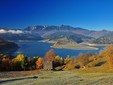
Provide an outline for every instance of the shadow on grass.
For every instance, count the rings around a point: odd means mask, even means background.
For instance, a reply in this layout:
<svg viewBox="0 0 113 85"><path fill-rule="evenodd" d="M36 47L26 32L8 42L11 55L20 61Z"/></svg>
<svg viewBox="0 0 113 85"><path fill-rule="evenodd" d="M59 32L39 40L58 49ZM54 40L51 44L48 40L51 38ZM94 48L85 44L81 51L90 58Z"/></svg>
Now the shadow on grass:
<svg viewBox="0 0 113 85"><path fill-rule="evenodd" d="M3 83L11 82L14 81L27 79L37 79L39 77L37 76L32 76L34 77L30 77L20 78L11 79L5 80L0 80L0 84Z"/></svg>

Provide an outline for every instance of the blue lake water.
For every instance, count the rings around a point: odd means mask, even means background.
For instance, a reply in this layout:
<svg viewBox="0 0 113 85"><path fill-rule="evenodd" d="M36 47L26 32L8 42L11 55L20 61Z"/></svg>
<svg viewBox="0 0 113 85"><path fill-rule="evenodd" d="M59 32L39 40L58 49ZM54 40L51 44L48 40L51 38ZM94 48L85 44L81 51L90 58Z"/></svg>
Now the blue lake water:
<svg viewBox="0 0 113 85"><path fill-rule="evenodd" d="M79 50L65 49L58 49L49 47L53 44L49 43L43 42L17 42L17 44L21 47L13 54L16 55L20 53L22 53L26 55L26 56L33 57L35 56L44 57L46 53L47 52L51 49L53 49L57 55L62 56L64 59L67 55L72 56L77 56L80 54L78 53L83 53L84 54L90 52L95 53L99 53L102 49L103 51L104 47L97 47L100 49L96 50Z"/></svg>

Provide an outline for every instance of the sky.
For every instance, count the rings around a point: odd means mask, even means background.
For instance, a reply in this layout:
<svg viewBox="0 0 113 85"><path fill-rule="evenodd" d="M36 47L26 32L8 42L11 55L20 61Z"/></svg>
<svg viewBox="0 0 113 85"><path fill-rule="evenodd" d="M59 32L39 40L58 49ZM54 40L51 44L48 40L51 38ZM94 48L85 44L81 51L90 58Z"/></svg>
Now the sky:
<svg viewBox="0 0 113 85"><path fill-rule="evenodd" d="M1 28L5 28L22 29L28 27L26 26L44 25L60 25L65 24L63 25L68 25L76 27L81 27L86 29L95 30L103 30L101 29L113 30L113 0L0 0L0 26Z"/></svg>

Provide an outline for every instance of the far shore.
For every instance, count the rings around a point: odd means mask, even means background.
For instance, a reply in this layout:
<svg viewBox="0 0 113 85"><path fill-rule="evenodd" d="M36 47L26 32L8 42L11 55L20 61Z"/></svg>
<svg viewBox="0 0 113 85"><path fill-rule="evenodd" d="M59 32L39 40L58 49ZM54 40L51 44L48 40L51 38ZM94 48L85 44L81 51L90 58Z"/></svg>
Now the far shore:
<svg viewBox="0 0 113 85"><path fill-rule="evenodd" d="M95 46L93 47L98 46L107 46L111 44L95 44L84 42L79 44L84 44L90 46Z"/></svg>
<svg viewBox="0 0 113 85"><path fill-rule="evenodd" d="M52 48L65 49L66 49L79 50L97 50L99 49L95 47L85 46L81 47L83 46L70 47L66 46L51 46Z"/></svg>
<svg viewBox="0 0 113 85"><path fill-rule="evenodd" d="M21 40L16 42L42 42L53 43L53 44L57 42L56 41L52 41L44 40L35 41L25 40ZM82 43L80 43L80 45L83 44L90 46L94 47L93 46L95 47L96 46L107 46L111 44L95 44L84 42Z"/></svg>
<svg viewBox="0 0 113 85"><path fill-rule="evenodd" d="M41 40L37 42L42 42L53 43L53 44L57 42L56 41L52 41L46 40Z"/></svg>
<svg viewBox="0 0 113 85"><path fill-rule="evenodd" d="M80 50L98 50L98 48L91 46L84 46L80 44L76 45L72 45L68 44L69 45L64 45L54 46L54 45L50 47L53 48L63 49L67 49ZM45 42L54 44L58 41L53 40L51 41L47 40L43 40L38 42Z"/></svg>

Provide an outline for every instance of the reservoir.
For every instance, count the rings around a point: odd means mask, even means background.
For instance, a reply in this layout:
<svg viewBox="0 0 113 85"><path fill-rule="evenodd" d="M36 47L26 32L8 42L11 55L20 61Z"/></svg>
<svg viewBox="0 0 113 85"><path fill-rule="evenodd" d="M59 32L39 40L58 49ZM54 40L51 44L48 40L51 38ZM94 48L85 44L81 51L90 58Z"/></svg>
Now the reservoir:
<svg viewBox="0 0 113 85"><path fill-rule="evenodd" d="M29 57L39 56L40 57L44 57L46 53L47 52L51 49L53 49L54 50L56 54L64 58L68 56L67 55L74 57L75 55L75 57L79 55L81 53L85 54L86 53L90 52L94 53L98 53L105 48L101 46L102 47L96 47L100 49L96 50L81 50L69 49L65 49L61 48L63 49L53 48L49 47L53 45L52 43L40 42L16 42L19 46L20 47L15 53L14 51L14 55L16 55L20 53L24 54Z"/></svg>

